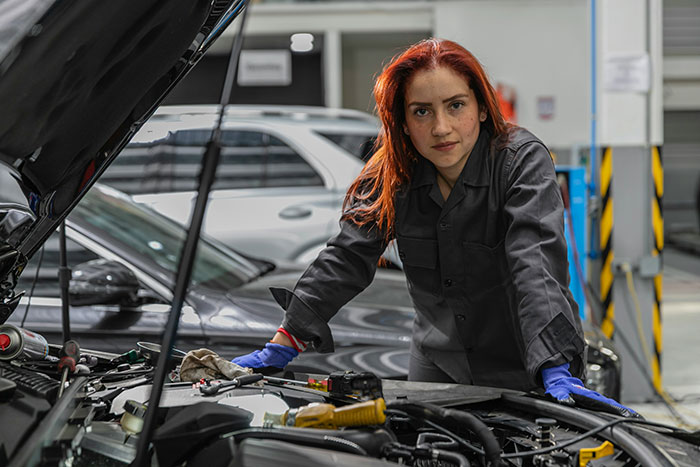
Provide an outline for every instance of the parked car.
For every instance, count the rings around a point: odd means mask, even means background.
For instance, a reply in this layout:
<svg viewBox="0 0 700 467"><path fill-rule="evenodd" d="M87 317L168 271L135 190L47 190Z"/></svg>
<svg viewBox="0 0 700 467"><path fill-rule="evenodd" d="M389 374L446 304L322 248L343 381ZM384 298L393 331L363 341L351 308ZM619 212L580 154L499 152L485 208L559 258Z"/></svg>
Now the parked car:
<svg viewBox="0 0 700 467"><path fill-rule="evenodd" d="M175 287L179 255L187 232L182 226L110 187L95 185L69 215L66 222L67 259L74 276L71 285L71 331L84 345L121 353L135 346L136 341L159 341L164 327ZM283 318L283 312L268 290L270 286L292 287L305 268L301 265L276 266L272 263L238 254L212 239L203 237L200 242L185 309L179 327L178 345L184 350L207 347L231 358L264 345L275 332ZM393 271L380 271L373 285L339 312L332 322L332 329L340 351L334 355L306 353L297 363L309 370L326 372L349 367L374 371L381 377L402 377L407 373L409 340L413 315L404 276ZM16 313L6 322L34 330L56 343L61 337L61 301L58 281L59 253L58 233L54 233L35 257L25 268L16 289L25 291ZM345 353L356 362L348 367L344 358Z"/></svg>
<svg viewBox="0 0 700 467"><path fill-rule="evenodd" d="M375 118L360 111L294 106L232 106L227 106L222 142L224 147L204 222L204 231L229 246L267 259L306 262L311 260L331 236L337 233L343 198L349 185L359 173L377 134L378 124ZM103 176L103 182L129 194L182 224L188 224L199 167L205 146L218 117L218 106L165 106L157 110Z"/></svg>
<svg viewBox="0 0 700 467"><path fill-rule="evenodd" d="M10 171L26 200L0 204L0 325L0 428L0 464L14 467L60 465L124 465L135 462L136 444L145 438L141 421L154 413L152 445L139 465L237 466L434 465L608 465L643 466L693 465L700 447L697 434L641 420L565 406L532 394L495 388L385 380L381 382L370 374L342 373L329 376L342 384L310 387L295 373L290 381L268 378L258 386L217 386L215 380L193 388L191 382L166 384L157 406L145 405L153 386L156 346L141 346L143 359L101 351L112 337L127 337L118 329L130 329L132 341L160 326L169 310L167 282L177 273L178 245L182 244L182 228L151 214L153 223L171 236L155 237L138 207L132 215L143 221L137 225L120 224L101 211L100 197L120 200L125 211L134 208L128 199L104 189L85 194L148 115L244 5L237 1L127 1L61 2L24 0L0 3L0 102L0 162ZM17 283L27 273L41 276L42 268L28 269L27 262L52 259L46 241L83 199L79 209L93 209L86 222L113 242L113 250L104 246L100 235L88 238L77 222L68 229L105 260L75 269L74 299L85 304L83 316L74 308L70 317L78 339L88 327L100 333L93 350L85 344L75 372L65 371L66 385L57 370L60 345L50 345L48 358L41 358L45 347L31 330L19 335L5 323L24 315L23 294ZM260 271L272 273L266 263L239 257L205 241L199 244L201 257L182 316L183 324L204 325L200 303L218 311L221 329L241 328L241 336L265 325L264 314L280 317L260 299L254 311L241 305L241 300L221 293L222 283L244 283ZM333 403L341 410L327 429L294 426L302 411L334 410ZM346 332L389 328L379 314L377 323L355 315ZM40 302L29 278L26 326ZM125 249L133 243L142 247L124 268ZM118 316L95 302L114 302L120 297ZM138 276L141 263L154 268ZM116 274L99 277L106 268ZM87 324L97 317L100 326ZM363 398L366 406L352 405Z"/></svg>
<svg viewBox="0 0 700 467"><path fill-rule="evenodd" d="M73 269L71 320L73 331L86 345L114 352L122 352L134 346L134 336L143 341L159 341L175 287L179 251L186 235L182 226L115 190L98 184L93 187L67 218L68 265ZM292 288L304 270L304 265L274 263L244 256L204 236L200 243L186 308L179 326L179 345L184 351L205 346L231 358L264 345L282 321L283 313L269 292L270 287ZM361 371L371 371L381 377L405 378L408 370L409 346L414 312L403 273L393 270L380 269L371 285L341 310L330 322L338 350L333 354L304 353L292 367L318 373L351 368ZM17 288L27 291L17 311L8 322L30 329L58 342L62 331L60 289L56 280L59 265L58 236L56 232L26 268ZM590 326L585 329L588 346L588 384L601 393L618 397L620 372L618 357L610 341Z"/></svg>

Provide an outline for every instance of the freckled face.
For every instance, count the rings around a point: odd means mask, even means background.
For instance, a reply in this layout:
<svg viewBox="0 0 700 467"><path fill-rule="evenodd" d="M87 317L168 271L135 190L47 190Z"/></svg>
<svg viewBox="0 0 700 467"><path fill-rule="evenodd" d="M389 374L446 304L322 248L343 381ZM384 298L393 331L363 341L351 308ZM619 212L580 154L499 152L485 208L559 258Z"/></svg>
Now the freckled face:
<svg viewBox="0 0 700 467"><path fill-rule="evenodd" d="M478 138L481 122L486 121L486 111L480 108L474 93L464 77L447 67L417 71L408 83L405 94L405 119L404 130L409 136L413 144L420 154L434 164L443 176L453 180L458 177Z"/></svg>

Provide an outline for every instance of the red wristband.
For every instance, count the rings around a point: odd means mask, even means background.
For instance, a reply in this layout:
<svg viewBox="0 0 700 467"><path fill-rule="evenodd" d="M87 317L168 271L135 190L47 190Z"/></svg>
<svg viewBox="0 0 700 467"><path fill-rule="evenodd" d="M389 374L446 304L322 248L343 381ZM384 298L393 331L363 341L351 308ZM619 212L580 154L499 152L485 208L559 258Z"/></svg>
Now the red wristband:
<svg viewBox="0 0 700 467"><path fill-rule="evenodd" d="M307 344L291 335L287 330L282 327L279 327L277 331L283 333L284 335L288 337L291 342L293 347L299 352L303 352L307 348Z"/></svg>

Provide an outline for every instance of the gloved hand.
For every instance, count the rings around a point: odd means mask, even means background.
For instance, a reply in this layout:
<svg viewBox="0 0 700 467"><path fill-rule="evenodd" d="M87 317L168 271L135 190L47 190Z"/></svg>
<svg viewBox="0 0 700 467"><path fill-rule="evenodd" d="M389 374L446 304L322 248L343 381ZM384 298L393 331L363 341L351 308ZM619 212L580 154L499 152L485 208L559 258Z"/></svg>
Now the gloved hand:
<svg viewBox="0 0 700 467"><path fill-rule="evenodd" d="M261 368L272 367L282 369L300 353L293 348L284 345L268 342L263 350L257 350L251 353L234 358L232 362L243 367L254 368Z"/></svg>
<svg viewBox="0 0 700 467"><path fill-rule="evenodd" d="M631 409L620 404L614 400L606 397L596 392L586 388L581 380L572 376L569 370L569 363L554 367L541 369L542 377L545 389L545 393L553 397L560 402L569 405L577 405L581 407L616 414L625 417L641 417L638 413Z"/></svg>

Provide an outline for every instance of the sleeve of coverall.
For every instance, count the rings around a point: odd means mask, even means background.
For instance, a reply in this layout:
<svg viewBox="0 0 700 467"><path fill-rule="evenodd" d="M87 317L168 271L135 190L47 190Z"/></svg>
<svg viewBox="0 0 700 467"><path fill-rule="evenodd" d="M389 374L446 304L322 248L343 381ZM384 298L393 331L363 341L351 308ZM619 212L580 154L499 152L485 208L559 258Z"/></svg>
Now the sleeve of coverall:
<svg viewBox="0 0 700 467"><path fill-rule="evenodd" d="M311 341L318 352L324 353L334 351L334 345L328 322L340 308L362 291L373 281L378 261L386 246L383 233L373 224L358 226L351 220L341 220L341 232L330 239L327 245L299 279L293 292L282 289L272 290L273 294L286 313L282 326L297 338L307 342Z"/></svg>
<svg viewBox="0 0 700 467"><path fill-rule="evenodd" d="M552 160L548 150L539 142L528 142L509 155L510 164L506 163L507 184L504 206L507 225L505 244L507 260L511 271L518 304L518 319L525 347L524 361L531 381L541 386L540 373L541 368L571 362L572 373L580 374L583 370L583 353L585 344L577 307L568 288L569 279L566 243L564 233L563 203Z"/></svg>

